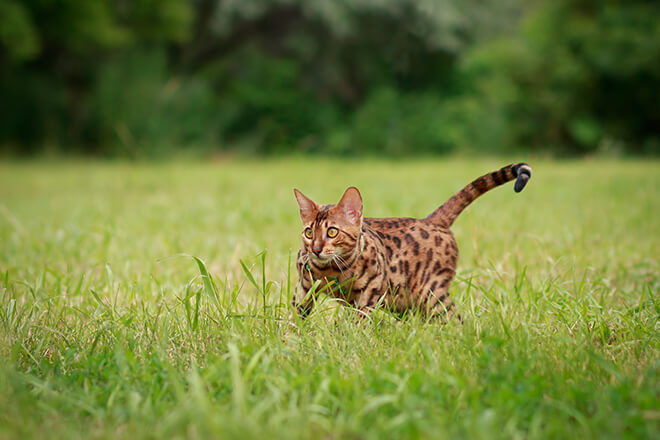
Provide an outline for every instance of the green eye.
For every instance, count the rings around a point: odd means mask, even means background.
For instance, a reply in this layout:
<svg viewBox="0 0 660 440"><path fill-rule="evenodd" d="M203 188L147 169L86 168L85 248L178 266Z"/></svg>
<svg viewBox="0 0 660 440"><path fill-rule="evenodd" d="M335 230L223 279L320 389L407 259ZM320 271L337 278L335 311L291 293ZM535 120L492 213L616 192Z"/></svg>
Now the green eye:
<svg viewBox="0 0 660 440"><path fill-rule="evenodd" d="M338 229L332 227L328 229L327 233L328 237L333 238L337 236L338 234Z"/></svg>
<svg viewBox="0 0 660 440"><path fill-rule="evenodd" d="M313 232L311 228L307 228L304 230L304 234L306 238L311 239L313 236Z"/></svg>

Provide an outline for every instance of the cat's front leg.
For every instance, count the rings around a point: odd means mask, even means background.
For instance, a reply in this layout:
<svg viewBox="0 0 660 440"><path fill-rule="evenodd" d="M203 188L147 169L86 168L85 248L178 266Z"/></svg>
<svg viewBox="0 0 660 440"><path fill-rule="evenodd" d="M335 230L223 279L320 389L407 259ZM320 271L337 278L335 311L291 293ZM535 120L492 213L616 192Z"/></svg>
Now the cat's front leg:
<svg viewBox="0 0 660 440"><path fill-rule="evenodd" d="M312 312L314 304L314 296L310 290L310 289L305 289L301 281L301 285L296 291L292 303L293 308L295 313L302 319L304 319Z"/></svg>
<svg viewBox="0 0 660 440"><path fill-rule="evenodd" d="M384 293L382 286L384 277L383 275L376 275L369 279L369 281L356 297L354 305L358 310L358 320L362 321L370 315L375 308L379 306L379 303Z"/></svg>
<svg viewBox="0 0 660 440"><path fill-rule="evenodd" d="M314 285L311 272L307 270L299 259L297 266L299 278L299 281L294 292L292 304L294 310L289 320L290 324L293 324L294 312L300 319L305 319L312 311L315 301L313 289Z"/></svg>
<svg viewBox="0 0 660 440"><path fill-rule="evenodd" d="M367 306L368 307L363 307L357 308L357 313L355 318L355 322L359 324L362 323L370 318L375 308L371 307Z"/></svg>
<svg viewBox="0 0 660 440"><path fill-rule="evenodd" d="M302 288L299 282L294 292L294 293L291 305L293 310L289 314L285 321L281 321L280 331L283 336L290 330L298 330L296 323L298 319L305 319L312 311L314 303L311 292Z"/></svg>

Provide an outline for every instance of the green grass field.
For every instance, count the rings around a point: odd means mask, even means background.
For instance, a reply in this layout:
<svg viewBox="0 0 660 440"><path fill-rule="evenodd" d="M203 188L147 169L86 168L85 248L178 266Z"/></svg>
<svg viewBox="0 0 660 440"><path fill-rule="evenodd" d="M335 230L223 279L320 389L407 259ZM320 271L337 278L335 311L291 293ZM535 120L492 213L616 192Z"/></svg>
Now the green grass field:
<svg viewBox="0 0 660 440"><path fill-rule="evenodd" d="M367 216L425 216L470 180L518 158L510 159L349 162L293 159L260 162L224 161L205 164L0 163L0 438L470 438L660 438L660 162L598 160L562 162L530 159L535 174L523 192L515 195L511 183L486 194L461 215L453 227L461 253L457 277L451 290L465 324L426 322L415 316L402 320L382 311L361 325L354 320L354 311L324 299L310 319L284 337L277 331L295 285L294 257L300 241L300 220L292 189L294 185L319 202L335 202L349 184L361 188ZM199 274L208 270L215 285ZM180 253L200 257L204 265Z"/></svg>

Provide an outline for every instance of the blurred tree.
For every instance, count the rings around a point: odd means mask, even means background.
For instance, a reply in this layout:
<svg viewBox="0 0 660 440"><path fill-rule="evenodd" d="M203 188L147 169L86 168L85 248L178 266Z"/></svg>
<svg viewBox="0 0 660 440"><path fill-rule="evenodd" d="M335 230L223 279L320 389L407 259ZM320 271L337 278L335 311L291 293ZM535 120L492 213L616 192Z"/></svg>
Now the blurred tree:
<svg viewBox="0 0 660 440"><path fill-rule="evenodd" d="M191 14L189 3L181 0L136 0L126 1L96 0L80 2L75 0L0 0L0 41L1 45L0 90L5 102L0 114L0 142L14 142L24 144L48 141L59 143L73 142L88 143L96 140L96 133L86 132L94 125L88 120L90 103L88 97L97 73L114 50L135 45L152 44L158 45L185 39L188 33Z"/></svg>
<svg viewBox="0 0 660 440"><path fill-rule="evenodd" d="M228 144L256 153L309 152L404 154L408 152L443 153L459 148L498 152L519 148L584 153L615 146L630 152L658 152L660 142L657 100L660 95L660 4L649 0L533 0L259 0L0 0L0 145L22 152L42 149L44 144L106 155L166 155L179 148L223 148Z"/></svg>
<svg viewBox="0 0 660 440"><path fill-rule="evenodd" d="M402 153L422 140L421 150L442 152L448 150L446 143L437 141L439 135L430 136L431 126L438 121L426 113L416 122L414 115L392 109L388 122L410 128L398 131L397 140L387 140L388 130L373 129L368 142L364 143L367 126L383 127L384 120L367 109L379 100L383 90L392 90L397 97L400 92L408 110L415 112L417 108L429 110L429 97L454 94L455 62L468 47L514 26L521 12L518 0L485 1L425 0L348 0L329 2L322 0L224 1L207 0L199 2L192 39L176 48L182 71L190 73L201 72L211 80L224 102L223 112L229 115L227 129L233 136L243 137L258 132L257 150L268 152L294 148L304 151L383 151L375 145L401 145L390 149ZM414 125L427 134L418 137Z"/></svg>
<svg viewBox="0 0 660 440"><path fill-rule="evenodd" d="M24 5L17 1L5 0L0 3L0 43L5 49L7 58L14 60L19 60L33 57L40 49L40 44L35 27Z"/></svg>
<svg viewBox="0 0 660 440"><path fill-rule="evenodd" d="M660 3L646 0L621 1L617 0L557 0L537 3L523 22L520 35L502 39L480 46L467 55L463 64L463 72L475 83L477 96L483 99L483 110L477 114L486 124L489 142L499 144L504 150L506 145L575 153L584 153L615 148L631 152L660 153Z"/></svg>

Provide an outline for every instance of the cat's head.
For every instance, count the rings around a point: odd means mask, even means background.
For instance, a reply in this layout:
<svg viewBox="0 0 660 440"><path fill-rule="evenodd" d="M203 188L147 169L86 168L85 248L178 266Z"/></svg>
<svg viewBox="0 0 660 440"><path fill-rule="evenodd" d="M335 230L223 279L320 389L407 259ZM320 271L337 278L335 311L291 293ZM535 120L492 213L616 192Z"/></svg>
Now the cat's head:
<svg viewBox="0 0 660 440"><path fill-rule="evenodd" d="M350 187L345 192L340 201L335 205L319 205L304 195L299 190L293 189L300 208L300 213L303 225L302 236L303 248L312 259L319 265L323 266L328 264L334 259L336 263L348 258L359 246L362 223L362 199L358 190L354 187Z"/></svg>

